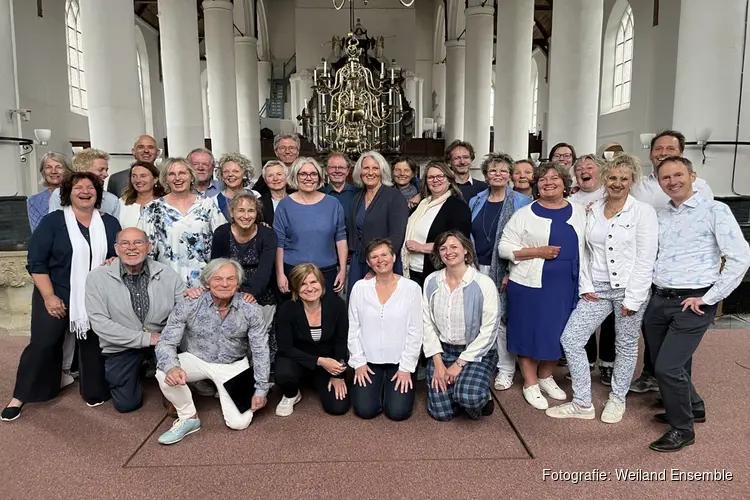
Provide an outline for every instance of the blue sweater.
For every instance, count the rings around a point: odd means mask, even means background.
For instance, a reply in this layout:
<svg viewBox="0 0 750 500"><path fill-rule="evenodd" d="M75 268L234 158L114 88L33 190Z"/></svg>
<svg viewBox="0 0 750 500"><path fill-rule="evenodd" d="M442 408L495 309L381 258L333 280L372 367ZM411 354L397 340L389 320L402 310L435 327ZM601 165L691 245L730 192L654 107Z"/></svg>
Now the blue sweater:
<svg viewBox="0 0 750 500"><path fill-rule="evenodd" d="M295 266L304 263L312 263L322 268L336 265L338 261L336 242L347 239L345 225L344 211L338 200L326 194L321 201L313 205L301 205L288 196L280 201L274 214L274 229L277 235L277 247L284 250L284 264Z"/></svg>

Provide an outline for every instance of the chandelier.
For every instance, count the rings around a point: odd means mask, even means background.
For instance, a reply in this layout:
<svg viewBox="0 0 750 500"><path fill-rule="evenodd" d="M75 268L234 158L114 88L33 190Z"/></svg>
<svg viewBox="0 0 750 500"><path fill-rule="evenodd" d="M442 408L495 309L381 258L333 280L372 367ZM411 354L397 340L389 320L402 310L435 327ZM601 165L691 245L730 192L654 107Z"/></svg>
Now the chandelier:
<svg viewBox="0 0 750 500"><path fill-rule="evenodd" d="M312 100L304 109L301 117L304 135L311 139L319 151L339 151L351 154L360 154L375 148L384 151L398 151L403 141L400 124L405 115L401 92L401 70L392 65L387 73L384 63L380 62L379 73L375 76L376 69L371 70L368 66L366 50L360 46L360 41L351 31L344 42L345 55L337 70L322 59L322 65L314 70Z"/></svg>
<svg viewBox="0 0 750 500"><path fill-rule="evenodd" d="M341 10L343 7L346 0L340 0L340 1L337 6L337 2L336 0L332 0L333 2L334 8L337 10ZM406 7L411 7L414 3L415 0L409 0L411 1L403 0L399 0L402 5ZM364 5L367 6L369 2L368 0L364 0ZM349 0L350 4L353 4L353 0Z"/></svg>

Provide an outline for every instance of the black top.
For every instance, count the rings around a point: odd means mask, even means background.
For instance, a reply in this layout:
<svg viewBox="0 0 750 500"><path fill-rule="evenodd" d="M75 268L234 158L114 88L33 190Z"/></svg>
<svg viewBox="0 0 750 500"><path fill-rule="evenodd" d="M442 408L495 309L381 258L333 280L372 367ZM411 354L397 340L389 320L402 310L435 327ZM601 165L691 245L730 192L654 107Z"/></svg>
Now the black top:
<svg viewBox="0 0 750 500"><path fill-rule="evenodd" d="M471 216L471 212L468 205L461 198L454 196L450 196L443 204L437 214L428 232L427 238L425 243L433 243L441 233L450 230L457 230L470 239L472 225ZM426 276L435 271L430 256L426 255L424 260L423 273Z"/></svg>
<svg viewBox="0 0 750 500"><path fill-rule="evenodd" d="M258 179L253 186L252 189L259 193L262 196L270 193L270 189L266 183L264 179L263 175L260 175Z"/></svg>
<svg viewBox="0 0 750 500"><path fill-rule="evenodd" d="M240 263L245 273L245 277L240 289L243 292L252 294L257 300L259 305L268 305L275 304L275 296L269 288L269 283L273 273L275 256L277 245L277 236L273 229L259 224L257 234L249 241L241 244L234 239L231 230L231 222L217 228L213 234L211 253L211 259L220 258L231 258Z"/></svg>
<svg viewBox="0 0 750 500"><path fill-rule="evenodd" d="M265 223L272 228L274 223L274 209L272 197L270 191L268 191L261 195L260 200L262 208L261 213L261 221Z"/></svg>
<svg viewBox="0 0 750 500"><path fill-rule="evenodd" d="M122 196L122 192L127 188L129 182L130 176L130 168L122 171L115 173L109 176L109 181L107 187L107 191L113 194L119 198Z"/></svg>
<svg viewBox="0 0 750 500"><path fill-rule="evenodd" d="M70 278L73 250L68 233L63 210L57 210L44 217L32 235L28 245L27 264L27 269L30 274L46 274L50 276L55 295L61 299L67 307L69 306L70 284ZM122 229L117 219L107 214L102 213L101 217L105 227L107 242L107 258L116 256L114 249L117 233ZM79 227L87 242L89 241L89 232L87 228L79 223Z"/></svg>
<svg viewBox="0 0 750 500"><path fill-rule="evenodd" d="M398 256L404 243L406 228L409 216L408 203L400 191L394 187L382 186L378 191L366 210L364 228L361 235L356 226L357 214L365 199L365 189L355 195L352 205L352 211L346 219L349 251L358 255L361 260L365 258L364 253L367 245L376 238L389 238Z"/></svg>
<svg viewBox="0 0 750 500"><path fill-rule="evenodd" d="M483 181L476 179L472 179L472 182L467 181L466 183L462 184L457 184L463 196L465 202L468 204L471 199L479 193L485 190L489 187L487 183Z"/></svg>
<svg viewBox="0 0 750 500"><path fill-rule="evenodd" d="M311 334L311 326L308 322L302 301L288 301L279 306L276 322L276 336L278 347L277 355L289 358L309 369L315 369L318 357L328 357L345 363L348 359L348 319L346 302L334 294L326 294L322 299L321 324L322 334L319 341L314 341ZM343 373L336 377L343 378Z"/></svg>

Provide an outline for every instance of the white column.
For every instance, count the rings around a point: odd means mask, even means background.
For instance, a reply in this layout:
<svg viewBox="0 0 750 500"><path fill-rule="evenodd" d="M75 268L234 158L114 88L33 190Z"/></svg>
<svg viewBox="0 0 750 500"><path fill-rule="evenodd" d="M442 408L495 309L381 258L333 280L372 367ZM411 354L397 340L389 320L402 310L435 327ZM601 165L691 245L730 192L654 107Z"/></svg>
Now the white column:
<svg viewBox="0 0 750 500"><path fill-rule="evenodd" d="M745 72L739 130L741 135L736 140L740 91L740 74L744 68L742 59L745 11L745 0L727 0L720 3L703 3L693 0L683 0L680 12L675 92L672 128L685 134L687 141L696 141L702 130L711 129L709 141L750 142L748 127L750 113L747 104L750 87L748 68L750 61L750 50L746 53ZM734 184L732 186L732 175L735 146L707 145L704 165L700 146L687 146L684 155L691 159L698 176L706 180L716 196L730 196L734 194L750 194L750 175L747 165L750 160L750 146L738 146ZM696 40L695 33L702 33Z"/></svg>
<svg viewBox="0 0 750 500"><path fill-rule="evenodd" d="M14 43L14 19L12 15L11 2L0 1L0 68L4 68L0 73L0 136L13 137L20 137L21 129L19 125L21 118L15 114L11 120L8 114L9 110L18 108L18 98ZM0 185L0 196L31 195L38 191L25 188L25 176L24 169L36 169L36 165L23 164L20 160L20 149L17 143L0 140L0 174L2 178Z"/></svg>
<svg viewBox="0 0 750 500"><path fill-rule="evenodd" d="M270 97L271 82L272 76L272 69L270 61L258 61L258 79L259 109L262 109L266 102ZM265 112L263 116L268 116Z"/></svg>
<svg viewBox="0 0 750 500"><path fill-rule="evenodd" d="M424 118L424 98L423 94L424 82L424 78L418 77L416 79L416 91L418 107L416 111L416 124L415 131L416 137L422 137L424 126L423 122Z"/></svg>
<svg viewBox="0 0 750 500"><path fill-rule="evenodd" d="M531 71L532 59L532 43L534 19L534 0L508 0L498 3L496 53L496 65L494 103L494 151L505 151L515 159L526 158L528 154L529 131L532 105Z"/></svg>
<svg viewBox="0 0 750 500"><path fill-rule="evenodd" d="M191 149L204 146L204 131L197 14L195 6L183 0L158 0L159 32L164 90L165 111L169 156L185 156Z"/></svg>
<svg viewBox="0 0 750 500"><path fill-rule="evenodd" d="M450 40L445 42L446 50L446 56L445 71L446 75L445 96L445 115L444 120L445 126L444 133L446 145L457 139L464 139L464 86L466 45L464 40Z"/></svg>
<svg viewBox="0 0 750 500"><path fill-rule="evenodd" d="M477 170L473 175L481 177L478 169L482 159L489 151L490 129L490 105L492 74L493 44L493 21L494 7L490 6L480 7L470 7L465 10L466 22L466 52L465 72L468 77L465 80L464 133L464 140L472 144L476 153L476 159L472 168Z"/></svg>
<svg viewBox="0 0 750 500"><path fill-rule="evenodd" d="M135 39L135 25L133 7L131 0L110 0L104 9L98 0L80 0L80 20L82 34L83 58L87 91L90 141L92 146L110 153L110 173L126 169L133 160L131 152L135 139L146 131L139 85Z"/></svg>
<svg viewBox="0 0 750 500"><path fill-rule="evenodd" d="M549 147L559 142L566 142L572 144L580 154L589 153L596 151L599 102L601 48L603 16L603 0L566 0L554 2L551 49L550 74L549 128L548 141Z"/></svg>
<svg viewBox="0 0 750 500"><path fill-rule="evenodd" d="M213 154L218 157L226 153L239 151L238 119L233 27L233 4L227 0L203 0L205 41L208 78L208 101L210 113L210 123Z"/></svg>
<svg viewBox="0 0 750 500"><path fill-rule="evenodd" d="M261 167L260 123L258 103L257 99L258 93L257 39L250 37L235 37L235 58L237 82L237 100L239 139L239 151L250 159L254 168L256 177L260 175Z"/></svg>

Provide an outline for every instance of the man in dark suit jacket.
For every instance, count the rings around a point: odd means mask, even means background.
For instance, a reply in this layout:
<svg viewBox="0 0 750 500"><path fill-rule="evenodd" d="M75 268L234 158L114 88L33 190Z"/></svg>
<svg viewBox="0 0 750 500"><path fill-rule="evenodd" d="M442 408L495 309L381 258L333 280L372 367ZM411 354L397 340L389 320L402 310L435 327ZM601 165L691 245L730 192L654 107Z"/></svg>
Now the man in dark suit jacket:
<svg viewBox="0 0 750 500"><path fill-rule="evenodd" d="M160 152L157 146L156 140L152 137L148 135L142 135L137 138L131 151L136 161L141 161L153 164ZM126 187L128 186L130 174L130 169L125 169L111 175L108 180L107 191L119 198Z"/></svg>
<svg viewBox="0 0 750 500"><path fill-rule="evenodd" d="M473 146L469 143L464 141L456 140L447 146L445 153L445 160L455 174L457 184L463 196L465 202L468 204L470 200L480 192L484 191L489 186L485 182L471 177L470 172L471 165L475 158L475 152Z"/></svg>

